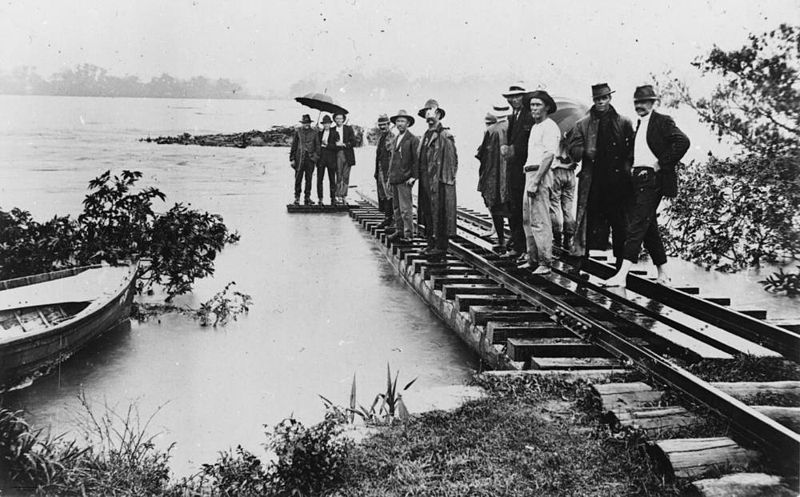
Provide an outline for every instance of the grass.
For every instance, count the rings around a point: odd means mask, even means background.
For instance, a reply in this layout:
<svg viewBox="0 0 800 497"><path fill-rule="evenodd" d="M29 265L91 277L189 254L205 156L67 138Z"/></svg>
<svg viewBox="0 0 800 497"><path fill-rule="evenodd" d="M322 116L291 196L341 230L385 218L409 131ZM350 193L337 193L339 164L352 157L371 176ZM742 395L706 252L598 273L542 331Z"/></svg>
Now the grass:
<svg viewBox="0 0 800 497"><path fill-rule="evenodd" d="M434 412L415 417L405 424L387 427L351 450L345 466L346 483L337 495L383 495L568 496L669 496L680 495L681 487L666 482L655 473L644 451L644 441L633 433L613 433L599 422L599 413L591 402L587 385L582 382L571 384L552 379L544 380L527 377L511 378L485 378L479 382L491 392L489 398L470 402L452 412Z"/></svg>

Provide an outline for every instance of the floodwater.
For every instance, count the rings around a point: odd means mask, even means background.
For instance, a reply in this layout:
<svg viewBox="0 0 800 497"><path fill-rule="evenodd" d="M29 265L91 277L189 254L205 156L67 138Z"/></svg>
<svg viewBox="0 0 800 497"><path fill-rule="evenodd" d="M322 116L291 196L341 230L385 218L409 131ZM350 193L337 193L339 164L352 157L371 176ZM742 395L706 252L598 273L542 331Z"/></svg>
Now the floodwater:
<svg viewBox="0 0 800 497"><path fill-rule="evenodd" d="M157 186L168 196L164 211L176 201L221 214L228 226L241 232L241 242L226 249L217 260L215 277L200 281L195 292L177 303L197 306L233 280L237 289L254 297L251 313L223 328L201 328L196 322L178 315L169 315L114 332L63 364L60 370L28 387L5 395L5 406L25 410L34 426L52 426L54 434L76 429L80 391L99 408L105 403L121 412L134 402L144 419L161 407L151 424L160 447L175 443L172 466L176 475L186 475L215 460L217 452L239 444L262 454L264 425L271 426L291 414L309 424L321 420L324 410L319 394L346 405L353 375L357 377L359 403L368 404L385 385L387 363L400 372L400 384L419 376L413 391L463 383L478 366L477 357L401 282L373 241L345 214L317 215L287 214L285 205L292 197L293 181L286 148L235 149L155 145L136 141L143 136L164 134L243 131L296 120L299 106L274 119L251 102L0 96L0 209L29 209L37 219L80 211L88 181L106 170L136 169L144 173L140 186ZM352 183L371 184L374 148L359 148Z"/></svg>

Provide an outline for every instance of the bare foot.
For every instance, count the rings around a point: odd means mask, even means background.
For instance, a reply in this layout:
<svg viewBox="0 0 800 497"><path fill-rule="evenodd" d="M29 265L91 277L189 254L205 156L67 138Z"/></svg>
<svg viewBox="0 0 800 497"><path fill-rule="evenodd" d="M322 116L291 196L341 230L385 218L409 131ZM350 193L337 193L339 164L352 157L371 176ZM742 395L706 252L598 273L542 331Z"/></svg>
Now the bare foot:
<svg viewBox="0 0 800 497"><path fill-rule="evenodd" d="M534 275L543 275L550 274L550 268L547 266L543 265L539 265L533 272Z"/></svg>
<svg viewBox="0 0 800 497"><path fill-rule="evenodd" d="M617 287L626 288L626 276L616 275L601 283L601 286L606 287Z"/></svg>
<svg viewBox="0 0 800 497"><path fill-rule="evenodd" d="M670 286L672 282L670 277L666 275L659 275L656 280L656 283L665 286Z"/></svg>

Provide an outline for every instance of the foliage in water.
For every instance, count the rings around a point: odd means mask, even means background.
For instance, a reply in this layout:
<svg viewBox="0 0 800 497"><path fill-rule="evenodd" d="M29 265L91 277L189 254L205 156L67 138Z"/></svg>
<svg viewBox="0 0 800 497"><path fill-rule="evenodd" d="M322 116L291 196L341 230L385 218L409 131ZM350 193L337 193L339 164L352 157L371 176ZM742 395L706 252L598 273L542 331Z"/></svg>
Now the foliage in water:
<svg viewBox="0 0 800 497"><path fill-rule="evenodd" d="M766 290L773 293L783 293L790 297L795 297L800 294L800 266L797 266L796 272L785 272L782 268L770 275L764 280L759 281Z"/></svg>
<svg viewBox="0 0 800 497"><path fill-rule="evenodd" d="M112 176L109 170L89 182L89 192L83 202L84 210L76 219L66 216L57 216L42 223L35 221L29 212L16 208L8 212L0 211L0 278L11 278L76 265L92 264L101 262L120 263L134 259L144 260L139 277L139 290L150 290L154 284L164 286L169 298L189 292L197 279L213 274L215 257L227 245L239 241L239 235L229 230L219 215L193 209L179 202L164 213L156 213L154 202L165 200L165 195L153 186L136 190L136 185L142 176L141 172L124 170L121 174Z"/></svg>

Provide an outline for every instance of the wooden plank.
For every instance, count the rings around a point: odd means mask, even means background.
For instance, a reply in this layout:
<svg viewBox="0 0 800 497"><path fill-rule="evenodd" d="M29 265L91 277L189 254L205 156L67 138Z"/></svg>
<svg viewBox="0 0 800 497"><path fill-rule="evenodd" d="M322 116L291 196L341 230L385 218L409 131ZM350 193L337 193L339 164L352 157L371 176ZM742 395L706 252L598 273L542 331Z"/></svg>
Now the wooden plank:
<svg viewBox="0 0 800 497"><path fill-rule="evenodd" d="M631 382L627 383L611 383L599 385L593 385L592 389L599 395L609 395L625 393L649 392L653 391L652 387L643 382Z"/></svg>
<svg viewBox="0 0 800 497"><path fill-rule="evenodd" d="M461 277L469 276L472 277L485 277L485 275L470 267L465 267L462 269L456 268L450 269L438 270L433 273L423 271L423 279L429 280L435 277L438 278Z"/></svg>
<svg viewBox="0 0 800 497"><path fill-rule="evenodd" d="M522 301L515 295L491 295L477 294L471 295L461 294L457 294L455 298L455 302L460 311L468 311L471 306L499 306L516 304L522 306L531 306L526 301Z"/></svg>
<svg viewBox="0 0 800 497"><path fill-rule="evenodd" d="M433 264L420 267L420 273L425 280L429 279L433 274L439 275L444 274L461 272L462 274L468 272L477 273L471 266L465 265L441 263L435 263L435 265Z"/></svg>
<svg viewBox="0 0 800 497"><path fill-rule="evenodd" d="M586 342L576 337L570 337L568 338L508 338L507 343L508 356L515 360L523 360L519 358L538 357L609 357L608 353L596 345Z"/></svg>
<svg viewBox="0 0 800 497"><path fill-rule="evenodd" d="M457 294L491 294L495 295L506 294L511 294L510 291L501 286L490 284L447 284L442 286L442 291L445 298L450 300L454 299Z"/></svg>
<svg viewBox="0 0 800 497"><path fill-rule="evenodd" d="M572 381L581 380L595 382L607 381L611 376L620 374L625 372L625 370L619 369L592 369L576 370L572 371L568 370L542 370L531 369L527 370L504 370L486 371L480 374L486 375L503 377L524 375L542 377L556 377L565 381Z"/></svg>
<svg viewBox="0 0 800 497"><path fill-rule="evenodd" d="M678 406L671 406L669 407L648 407L632 409L621 409L613 411L609 414L613 421L622 426L628 427L646 432L650 436L655 436L662 433L677 429L695 425L700 423L700 419L682 407Z"/></svg>
<svg viewBox="0 0 800 497"><path fill-rule="evenodd" d="M470 317L475 325L484 325L489 321L550 321L549 315L541 311L535 310L530 307L526 308L522 308L515 306L474 306L469 309Z"/></svg>
<svg viewBox="0 0 800 497"><path fill-rule="evenodd" d="M531 369L538 369L569 370L608 369L615 369L624 370L624 364L618 360L610 358L576 358L566 357L564 358L531 358Z"/></svg>
<svg viewBox="0 0 800 497"><path fill-rule="evenodd" d="M735 311L749 316L750 316L756 319L765 320L767 319L767 311L760 309L739 309Z"/></svg>
<svg viewBox="0 0 800 497"><path fill-rule="evenodd" d="M745 468L758 461L759 453L744 448L728 437L712 437L710 438L696 438L660 440L650 444L652 454L661 462L660 466L667 475L679 478L689 478L701 476L713 471L717 472L722 469Z"/></svg>
<svg viewBox="0 0 800 497"><path fill-rule="evenodd" d="M759 406L751 406L756 410L797 433L800 433L800 407Z"/></svg>
<svg viewBox="0 0 800 497"><path fill-rule="evenodd" d="M430 280L434 288L440 290L444 284L482 284L487 285L494 284L494 281L481 275L475 275L469 276L432 276Z"/></svg>
<svg viewBox="0 0 800 497"><path fill-rule="evenodd" d="M487 336L491 337L493 343L503 343L509 338L571 338L576 335L562 326L552 322L547 321L535 322L516 322L512 323L499 321L489 321L485 324Z"/></svg>
<svg viewBox="0 0 800 497"><path fill-rule="evenodd" d="M333 206L326 204L321 206L319 205L302 205L286 204L287 212L292 213L332 213L347 212L354 208L354 206L348 205L341 206L339 205Z"/></svg>
<svg viewBox="0 0 800 497"><path fill-rule="evenodd" d="M757 473L735 473L716 478L703 479L695 481L691 484L696 495L702 497L796 497L797 493L784 484L779 476Z"/></svg>
<svg viewBox="0 0 800 497"><path fill-rule="evenodd" d="M774 382L712 382L711 385L720 390L740 400L745 400L750 397L761 394L768 395L778 395L788 397L796 402L800 402L800 381L778 381Z"/></svg>
<svg viewBox="0 0 800 497"><path fill-rule="evenodd" d="M688 294L693 295L699 295L700 291L699 287L689 286L686 286L682 287L676 287L675 290L681 291Z"/></svg>
<svg viewBox="0 0 800 497"><path fill-rule="evenodd" d="M731 304L731 299L727 297L703 297L704 300L711 302L718 305L725 306L730 306Z"/></svg>

